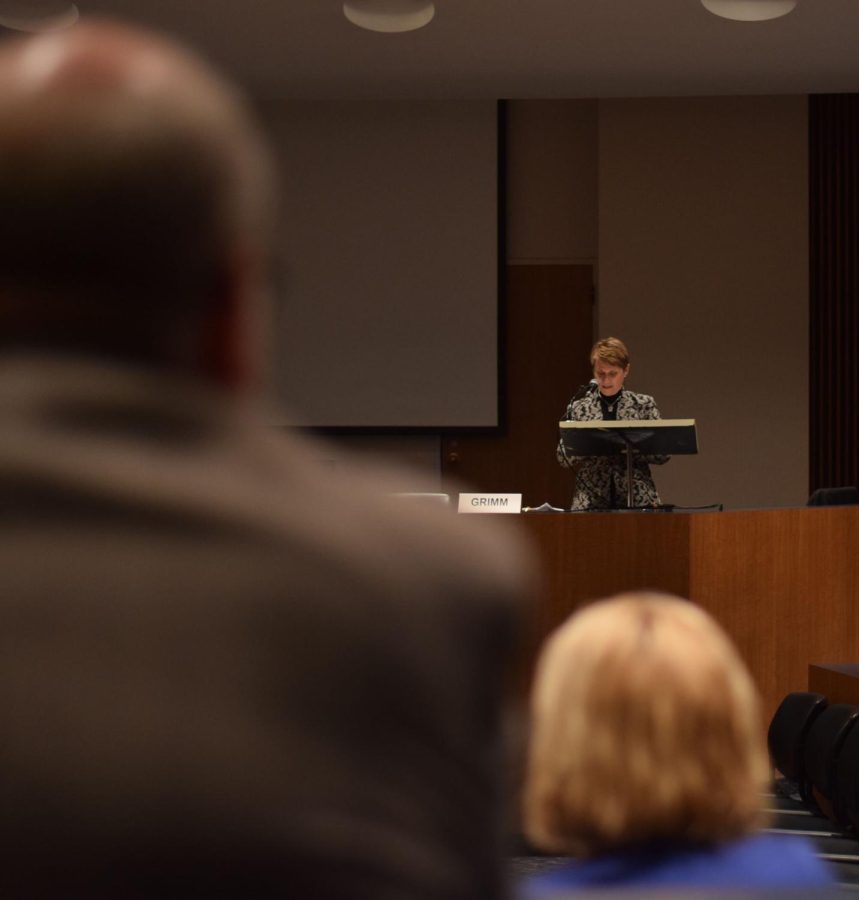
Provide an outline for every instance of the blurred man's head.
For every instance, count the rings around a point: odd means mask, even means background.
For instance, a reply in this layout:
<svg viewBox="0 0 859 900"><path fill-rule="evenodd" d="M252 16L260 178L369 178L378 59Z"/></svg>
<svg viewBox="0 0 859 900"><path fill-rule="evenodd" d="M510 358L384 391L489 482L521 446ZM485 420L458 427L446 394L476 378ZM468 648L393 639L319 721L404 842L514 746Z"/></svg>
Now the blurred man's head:
<svg viewBox="0 0 859 900"><path fill-rule="evenodd" d="M8 43L0 49L0 314L0 347L100 354L183 369L232 386L248 378L252 308L264 277L271 231L271 166L264 146L239 96L192 55L154 35L114 25L100 24Z"/></svg>

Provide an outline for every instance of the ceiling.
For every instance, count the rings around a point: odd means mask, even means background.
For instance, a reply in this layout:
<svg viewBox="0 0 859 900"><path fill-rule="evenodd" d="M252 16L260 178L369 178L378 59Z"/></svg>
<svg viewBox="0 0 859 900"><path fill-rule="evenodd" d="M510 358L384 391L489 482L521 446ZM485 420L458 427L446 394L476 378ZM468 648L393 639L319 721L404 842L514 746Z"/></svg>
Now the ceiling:
<svg viewBox="0 0 859 900"><path fill-rule="evenodd" d="M526 98L762 94L859 91L859 0L801 0L796 10L782 19L758 23L724 21L706 11L697 0L436 0L436 17L426 28L407 34L378 34L359 29L344 19L341 0L77 0L83 18L106 14L141 21L172 32L193 43L253 91L291 98Z"/></svg>

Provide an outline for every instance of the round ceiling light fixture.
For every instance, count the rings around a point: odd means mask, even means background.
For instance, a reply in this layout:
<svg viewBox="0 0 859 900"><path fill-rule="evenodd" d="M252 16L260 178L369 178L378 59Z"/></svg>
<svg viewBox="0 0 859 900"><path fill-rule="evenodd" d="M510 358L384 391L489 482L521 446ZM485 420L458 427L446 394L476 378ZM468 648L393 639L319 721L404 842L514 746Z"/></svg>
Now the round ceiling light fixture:
<svg viewBox="0 0 859 900"><path fill-rule="evenodd" d="M428 24L434 18L435 8L433 0L345 0L343 7L344 14L349 21L362 28L373 31L385 33L396 33L416 30Z"/></svg>
<svg viewBox="0 0 859 900"><path fill-rule="evenodd" d="M77 6L67 0L0 0L0 26L15 30L29 32L48 32L61 30L69 27L79 20L79 12Z"/></svg>
<svg viewBox="0 0 859 900"><path fill-rule="evenodd" d="M723 18L740 21L761 21L778 18L791 12L797 5L798 0L701 0L703 6L710 12Z"/></svg>

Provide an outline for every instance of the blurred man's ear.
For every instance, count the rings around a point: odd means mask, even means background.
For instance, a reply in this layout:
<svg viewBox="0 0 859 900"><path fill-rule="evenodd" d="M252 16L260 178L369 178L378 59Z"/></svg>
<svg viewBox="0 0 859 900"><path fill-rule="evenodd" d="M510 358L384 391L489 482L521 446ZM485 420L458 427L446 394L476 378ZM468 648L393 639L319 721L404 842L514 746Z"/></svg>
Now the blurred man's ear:
<svg viewBox="0 0 859 900"><path fill-rule="evenodd" d="M261 362L254 319L256 313L257 295L259 288L258 267L252 254L244 248L236 248L224 259L224 266L215 289L212 310L202 331L201 364L202 374L222 387L239 390L253 385L259 379Z"/></svg>

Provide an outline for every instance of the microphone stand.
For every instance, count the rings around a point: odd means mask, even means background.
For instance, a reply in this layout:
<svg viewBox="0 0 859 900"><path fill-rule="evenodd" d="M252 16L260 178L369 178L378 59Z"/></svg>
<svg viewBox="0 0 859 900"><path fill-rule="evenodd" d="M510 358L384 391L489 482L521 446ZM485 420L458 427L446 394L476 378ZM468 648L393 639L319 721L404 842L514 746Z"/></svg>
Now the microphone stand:
<svg viewBox="0 0 859 900"><path fill-rule="evenodd" d="M623 438L625 445L627 480L627 509L632 509L634 496L633 485L633 446L632 442L626 435L621 433L621 437Z"/></svg>

